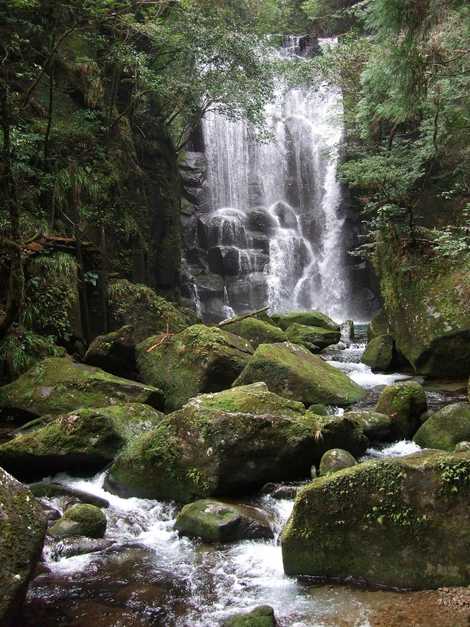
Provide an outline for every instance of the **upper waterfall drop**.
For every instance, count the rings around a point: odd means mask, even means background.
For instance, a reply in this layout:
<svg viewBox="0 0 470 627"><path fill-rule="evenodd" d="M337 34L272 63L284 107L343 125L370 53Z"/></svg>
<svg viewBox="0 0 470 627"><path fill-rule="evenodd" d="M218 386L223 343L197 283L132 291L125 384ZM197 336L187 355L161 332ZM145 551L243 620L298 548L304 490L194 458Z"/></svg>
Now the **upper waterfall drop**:
<svg viewBox="0 0 470 627"><path fill-rule="evenodd" d="M253 130L245 120L231 120L214 110L205 115L202 128L207 169L206 190L197 229L198 246L207 252L206 271L192 275L200 295L205 294L201 305L208 319L222 318L228 310L238 314L268 305L272 310L319 309L335 318L344 319L349 315L350 292L342 207L342 191L337 172L343 129L341 91L325 83L315 89L303 88L288 88L280 81L276 88L275 101L266 108L266 121L272 137L268 142L258 142ZM300 37L287 37L280 54L285 57L299 57L301 53ZM320 47L334 45L335 40L320 40Z"/></svg>

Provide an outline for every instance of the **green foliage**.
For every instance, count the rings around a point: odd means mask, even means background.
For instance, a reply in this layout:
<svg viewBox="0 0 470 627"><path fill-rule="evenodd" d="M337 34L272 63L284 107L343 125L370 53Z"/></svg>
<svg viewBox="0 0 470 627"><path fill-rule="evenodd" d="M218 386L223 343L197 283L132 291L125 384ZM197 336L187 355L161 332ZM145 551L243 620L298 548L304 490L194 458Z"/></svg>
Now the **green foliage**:
<svg viewBox="0 0 470 627"><path fill-rule="evenodd" d="M26 285L26 291L24 321L28 327L46 335L53 337L55 341L68 341L73 333L72 320L73 309L78 305L77 282L77 269L75 259L66 253L55 253L50 255L44 254L35 257L28 267L28 279Z"/></svg>
<svg viewBox="0 0 470 627"><path fill-rule="evenodd" d="M8 379L12 379L16 378L31 368L37 361L46 357L58 357L63 355L63 350L55 345L53 336L44 336L38 335L29 330L17 330L16 332L6 336L4 340L0 342L0 361L6 365L7 375Z"/></svg>

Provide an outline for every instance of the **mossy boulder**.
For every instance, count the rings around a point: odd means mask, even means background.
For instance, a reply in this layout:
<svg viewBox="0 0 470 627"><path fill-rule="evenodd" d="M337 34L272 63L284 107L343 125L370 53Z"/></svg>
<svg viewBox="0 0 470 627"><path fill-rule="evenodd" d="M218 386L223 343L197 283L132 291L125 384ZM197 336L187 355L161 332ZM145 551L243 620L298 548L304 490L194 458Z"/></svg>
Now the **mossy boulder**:
<svg viewBox="0 0 470 627"><path fill-rule="evenodd" d="M342 372L327 363L318 356L312 354L304 347L289 343L263 344L258 347L241 374L235 382L234 386L247 384L259 381L265 382L270 390L282 396L300 401L307 405L322 403L343 406L351 405L364 397L365 391Z"/></svg>
<svg viewBox="0 0 470 627"><path fill-rule="evenodd" d="M386 317L390 326L387 332L394 337L397 350L407 359L417 373L434 377L462 377L470 375L470 255L465 254L453 259L437 255L425 255L418 246L402 246L402 241L392 237L389 232L381 232L377 242L375 264L380 283ZM435 235L428 229L424 235L430 240ZM405 267L413 270L404 271Z"/></svg>
<svg viewBox="0 0 470 627"><path fill-rule="evenodd" d="M18 616L27 588L30 579L41 554L46 528L46 519L39 504L28 489L0 468L0 555L2 566L0 573L0 624L4 627L15 627L21 624Z"/></svg>
<svg viewBox="0 0 470 627"><path fill-rule="evenodd" d="M128 378L136 378L137 372L137 367L135 353L135 339L132 325L127 325L117 330L107 334L96 337L90 345L85 355L84 360L86 364L100 368L117 376Z"/></svg>
<svg viewBox="0 0 470 627"><path fill-rule="evenodd" d="M272 322L282 329L287 330L291 325L295 323L306 326L324 328L340 332L340 326L328 316L318 311L298 311L284 314L273 314L271 317Z"/></svg>
<svg viewBox="0 0 470 627"><path fill-rule="evenodd" d="M405 381L388 386L383 390L379 397L376 407L376 411L388 415L392 420L392 434L394 438L411 438L421 425L419 418L423 413L427 411L427 402L425 392L422 386L418 383L414 381Z"/></svg>
<svg viewBox="0 0 470 627"><path fill-rule="evenodd" d="M364 434L370 441L389 441L393 439L394 435L392 425L392 418L385 414L374 411L366 410L358 410L358 411L345 412L344 417L353 422Z"/></svg>
<svg viewBox="0 0 470 627"><path fill-rule="evenodd" d="M333 473L346 468L356 465L356 459L347 451L343 449L335 448L327 451L322 456L319 467L319 474L322 476Z"/></svg>
<svg viewBox="0 0 470 627"><path fill-rule="evenodd" d="M93 407L102 407L126 403L145 403L159 410L163 405L163 393L157 388L114 376L97 368L77 363L68 358L49 358L40 362L14 382L0 388L0 413L21 418L37 416L63 414L80 408Z"/></svg>
<svg viewBox="0 0 470 627"><path fill-rule="evenodd" d="M58 520L49 528L48 533L53 537L58 540L71 537L82 536L95 539L104 537L107 525L106 517L102 510L94 505L86 504L75 504L67 509L62 517Z"/></svg>
<svg viewBox="0 0 470 627"><path fill-rule="evenodd" d="M227 619L223 622L222 627L276 627L277 625L273 608L269 606L259 606L251 611L239 613Z"/></svg>
<svg viewBox="0 0 470 627"><path fill-rule="evenodd" d="M255 318L246 318L241 320L232 322L224 328L228 331L234 334L244 338L249 341L254 348L263 343L275 343L287 341L286 333L278 327L265 321L259 320Z"/></svg>
<svg viewBox="0 0 470 627"><path fill-rule="evenodd" d="M340 331L328 328L309 326L297 323L293 323L287 330L287 337L290 342L301 345L313 352L318 352L321 350L339 342L341 337Z"/></svg>
<svg viewBox="0 0 470 627"><path fill-rule="evenodd" d="M269 606L260 606L249 612L239 613L227 619L223 622L222 627L276 627L277 625L273 608Z"/></svg>
<svg viewBox="0 0 470 627"><path fill-rule="evenodd" d="M229 387L245 367L253 351L251 344L243 338L215 327L210 327L203 325L194 325L173 336L168 336L163 340L158 337L151 337L137 346L137 359L140 372L144 381L163 390L165 395L165 410L170 411L180 408L191 398L200 393L218 391Z"/></svg>
<svg viewBox="0 0 470 627"><path fill-rule="evenodd" d="M458 443L466 440L470 440L470 403L462 402L448 405L433 414L418 430L414 436L414 441L420 446L424 448L440 449L449 451L453 451Z"/></svg>
<svg viewBox="0 0 470 627"><path fill-rule="evenodd" d="M370 340L362 356L361 361L372 369L373 372L380 371L385 372L393 368L394 352L394 342L392 337L388 335L379 335Z"/></svg>
<svg viewBox="0 0 470 627"><path fill-rule="evenodd" d="M201 498L246 494L270 482L290 481L308 477L311 465L318 462L325 451L336 446L350 450L355 455L365 451L368 441L352 422L337 416L322 417L305 411L303 405L271 393L264 384L254 384L213 394L201 395L192 400L180 410L166 417L154 430L135 439L119 454L112 466L107 480L109 488L120 495L188 502Z"/></svg>
<svg viewBox="0 0 470 627"><path fill-rule="evenodd" d="M126 325L131 325L133 329L133 335L136 342L142 341L148 337L166 332L177 333L198 321L195 314L171 302L160 296L150 287L140 284L133 283L125 279L119 279L110 284L108 294L108 307L111 330L117 330Z"/></svg>
<svg viewBox="0 0 470 627"><path fill-rule="evenodd" d="M64 471L69 472L91 473L103 468L111 462L117 454L132 438L155 427L164 416L149 406L141 404L127 404L123 405L94 409L81 409L75 412L55 417L49 422L37 429L19 435L0 446L0 465L19 478L30 479Z"/></svg>
<svg viewBox="0 0 470 627"><path fill-rule="evenodd" d="M306 412L302 404L272 394L263 383L230 389L216 394L201 395L193 399L180 410L166 417L154 430L135 439L121 453L112 465L107 483L113 491L123 495L189 502L199 498L245 494L267 483L294 480L307 477L312 463L317 463L325 450L339 444L365 450L367 440L352 423L342 424L340 417L322 417Z"/></svg>
<svg viewBox="0 0 470 627"><path fill-rule="evenodd" d="M273 538L273 533L267 515L261 510L254 507L219 501L212 499L202 499L184 506L178 515L175 524L175 529L182 535L194 538L199 538L208 543L230 542L247 539Z"/></svg>
<svg viewBox="0 0 470 627"><path fill-rule="evenodd" d="M282 547L285 574L360 581L383 586L417 589L434 588L442 586L468 586L470 582L470 557L468 503L470 496L470 453L449 454L433 451L405 457L366 462L317 479L300 491L296 499L293 512L283 532Z"/></svg>

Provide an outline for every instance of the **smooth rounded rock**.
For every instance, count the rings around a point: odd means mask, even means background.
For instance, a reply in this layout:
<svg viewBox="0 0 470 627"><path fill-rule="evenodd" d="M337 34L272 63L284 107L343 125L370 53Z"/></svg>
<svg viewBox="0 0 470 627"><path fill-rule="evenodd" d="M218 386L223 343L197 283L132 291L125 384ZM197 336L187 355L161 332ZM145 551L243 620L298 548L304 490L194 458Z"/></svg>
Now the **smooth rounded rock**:
<svg viewBox="0 0 470 627"><path fill-rule="evenodd" d="M322 456L320 463L319 470L320 477L355 465L358 464L356 460L349 452L342 449L331 449Z"/></svg>
<svg viewBox="0 0 470 627"><path fill-rule="evenodd" d="M57 539L60 539L79 536L83 536L96 539L104 536L107 524L106 517L102 510L95 506L87 504L76 504L67 509L62 517L51 526L48 531L49 535Z"/></svg>

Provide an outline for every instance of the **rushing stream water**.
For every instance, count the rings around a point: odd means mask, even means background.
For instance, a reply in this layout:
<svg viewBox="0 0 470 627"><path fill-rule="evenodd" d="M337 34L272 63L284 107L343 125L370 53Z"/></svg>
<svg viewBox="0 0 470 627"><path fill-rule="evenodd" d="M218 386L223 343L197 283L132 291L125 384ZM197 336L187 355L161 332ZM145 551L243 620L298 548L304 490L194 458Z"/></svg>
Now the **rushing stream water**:
<svg viewBox="0 0 470 627"><path fill-rule="evenodd" d="M263 509L269 514L275 534L275 540L242 541L231 544L210 546L178 536L173 528L177 507L173 504L134 498L124 499L105 491L103 487L105 472L92 478L80 479L59 475L54 480L108 499L110 506L106 510L108 525L106 536L113 544L101 552L72 557L61 557L60 545L48 544L45 549L45 570L33 581L29 594L24 627L55 627L61 625L75 627L129 627L134 626L215 627L231 613L263 604L274 607L280 626L305 627L345 626L350 627L390 627L401 625L413 625L431 627L458 627L465 624L453 612L441 604L436 592L410 594L363 590L346 586L314 585L300 582L284 575L278 537L293 507L293 500L277 500L268 494L246 501ZM358 362L364 344L351 344L347 349L335 351L333 364L348 372L351 377L370 389L398 379L405 375L377 375ZM367 456L377 457L408 454L420 449L412 442L397 442L381 450L369 449ZM48 502L60 511L64 504L59 498Z"/></svg>

